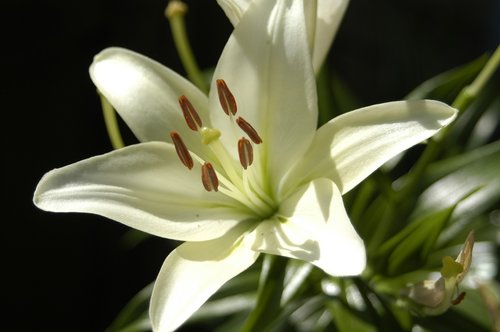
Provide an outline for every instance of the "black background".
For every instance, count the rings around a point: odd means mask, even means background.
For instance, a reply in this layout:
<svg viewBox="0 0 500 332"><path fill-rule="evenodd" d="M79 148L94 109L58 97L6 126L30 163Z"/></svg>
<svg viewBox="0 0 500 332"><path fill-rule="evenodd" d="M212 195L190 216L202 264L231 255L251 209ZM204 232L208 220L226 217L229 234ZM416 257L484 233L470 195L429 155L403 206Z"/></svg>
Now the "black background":
<svg viewBox="0 0 500 332"><path fill-rule="evenodd" d="M71 1L67 0L13 1L2 0L0 9L2 85L1 89L2 133L2 183L3 187L2 248L3 303L5 307L0 329L7 331L103 331L130 297L154 279L164 258L175 243L153 237L133 248L124 241L127 227L94 215L48 213L37 210L31 202L35 186L45 172L88 157L106 152L111 149L103 123L98 99L87 72L93 56L107 46L123 46L142 53L159 61L183 74L170 34L169 25L162 14L167 0L103 0ZM400 99L419 83L443 71L472 60L485 52L494 50L500 39L500 0L446 0L442 1L352 0L329 58L330 63L364 104ZM215 1L193 0L189 3L188 28L195 53L203 68L214 66L232 27Z"/></svg>

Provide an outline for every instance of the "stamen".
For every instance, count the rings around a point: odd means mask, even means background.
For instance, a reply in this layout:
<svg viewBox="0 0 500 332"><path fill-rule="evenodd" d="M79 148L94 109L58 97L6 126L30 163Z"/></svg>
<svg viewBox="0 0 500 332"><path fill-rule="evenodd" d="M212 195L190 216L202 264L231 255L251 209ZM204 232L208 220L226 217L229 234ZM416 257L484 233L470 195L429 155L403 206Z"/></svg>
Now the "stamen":
<svg viewBox="0 0 500 332"><path fill-rule="evenodd" d="M227 115L231 115L229 114L235 115L237 111L237 105L234 97L224 80L220 79L219 78L216 82L219 99L222 108Z"/></svg>
<svg viewBox="0 0 500 332"><path fill-rule="evenodd" d="M243 137L238 141L238 151L240 162L243 168L247 169L248 166L252 164L253 160L253 148L250 142L250 141Z"/></svg>
<svg viewBox="0 0 500 332"><path fill-rule="evenodd" d="M179 103L183 113L186 122L189 128L193 130L197 132L198 128L202 127L202 122L197 112L186 96L182 95L179 99Z"/></svg>
<svg viewBox="0 0 500 332"><path fill-rule="evenodd" d="M238 125L248 136L255 144L259 144L262 143L262 140L255 129L245 120L241 117L236 118L236 122Z"/></svg>
<svg viewBox="0 0 500 332"><path fill-rule="evenodd" d="M174 131L170 132L170 136L175 147L177 153L181 161L188 169L192 169L194 165L193 160L186 146L178 133Z"/></svg>
<svg viewBox="0 0 500 332"><path fill-rule="evenodd" d="M464 299L466 294L466 292L461 292L455 299L451 300L451 302L453 305L457 305L461 303Z"/></svg>
<svg viewBox="0 0 500 332"><path fill-rule="evenodd" d="M218 190L219 182L217 176L213 167L211 163L207 162L205 162L201 169L202 177L202 181L203 185L207 191L212 191L213 189L216 193Z"/></svg>

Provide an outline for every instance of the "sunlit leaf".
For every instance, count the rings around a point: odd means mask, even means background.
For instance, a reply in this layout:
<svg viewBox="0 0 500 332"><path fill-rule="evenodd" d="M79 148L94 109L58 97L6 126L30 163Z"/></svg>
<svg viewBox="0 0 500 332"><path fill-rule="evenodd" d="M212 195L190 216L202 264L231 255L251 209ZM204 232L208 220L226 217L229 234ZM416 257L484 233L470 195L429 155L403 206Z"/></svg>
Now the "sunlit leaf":
<svg viewBox="0 0 500 332"><path fill-rule="evenodd" d="M334 319L334 323L339 332L365 331L368 332L378 332L377 328L368 321L364 320L351 308L347 306L343 303L337 300L329 301L328 306Z"/></svg>
<svg viewBox="0 0 500 332"><path fill-rule="evenodd" d="M440 100L446 102L451 103L465 85L471 82L485 65L488 59L488 56L484 55L469 63L438 75L424 82L407 95L407 99L424 99L424 98Z"/></svg>
<svg viewBox="0 0 500 332"><path fill-rule="evenodd" d="M404 270L399 273L408 271L419 266L423 263L429 252L435 243L439 235L446 225L456 205L449 207L425 216L415 221L405 228L382 245L376 254L378 257L382 256L387 265L387 274L394 275L401 266Z"/></svg>
<svg viewBox="0 0 500 332"><path fill-rule="evenodd" d="M498 171L500 163L500 152L498 148L498 142L489 145L478 151L465 155L463 160L457 159L445 161L429 171L435 177L441 177L441 179L435 182L421 195L414 212L415 217L439 210L444 206L449 206L457 203L468 193L477 190L457 206L452 216L452 224L443 235L442 243L454 237L465 228L470 228L471 221L476 217L486 213L499 204L500 200L500 179ZM465 165L442 177L448 169L452 169L461 162Z"/></svg>

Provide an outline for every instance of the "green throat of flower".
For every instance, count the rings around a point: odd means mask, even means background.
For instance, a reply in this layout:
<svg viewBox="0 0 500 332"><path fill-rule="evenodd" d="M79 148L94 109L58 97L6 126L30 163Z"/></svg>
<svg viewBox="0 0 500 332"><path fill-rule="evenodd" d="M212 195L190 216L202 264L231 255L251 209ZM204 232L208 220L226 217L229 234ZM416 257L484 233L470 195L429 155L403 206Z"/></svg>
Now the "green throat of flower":
<svg viewBox="0 0 500 332"><path fill-rule="evenodd" d="M220 140L221 132L217 129L204 126L198 113L187 97L183 95L179 97L179 104L184 116L185 122L190 129L199 134L202 145L211 152L206 155L213 155L215 160L204 160L198 156L191 153L178 132L173 130L170 135L180 161L190 170L194 167L195 161L201 165L201 183L207 191L222 194L232 198L240 203L259 217L263 218L273 215L276 210L276 204L269 193L265 190L257 180L255 173L249 170L254 161L254 149L263 142L260 136L252 125L240 116L236 117L237 109L236 100L224 80L220 79L216 82L220 104L224 112L230 119L236 130L240 130L245 134L237 142L237 147L239 163L231 155Z"/></svg>

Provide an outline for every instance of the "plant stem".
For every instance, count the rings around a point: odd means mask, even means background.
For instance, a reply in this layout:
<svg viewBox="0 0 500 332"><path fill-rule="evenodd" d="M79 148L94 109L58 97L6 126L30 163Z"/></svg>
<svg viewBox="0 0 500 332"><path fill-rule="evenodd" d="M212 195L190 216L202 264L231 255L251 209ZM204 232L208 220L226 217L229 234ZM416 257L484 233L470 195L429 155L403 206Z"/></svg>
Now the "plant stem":
<svg viewBox="0 0 500 332"><path fill-rule="evenodd" d="M203 75L199 68L192 51L186 31L185 20L184 18L187 12L187 5L179 0L171 0L167 6L165 11L165 15L169 21L175 45L180 58L190 80L201 90L206 93L208 93L208 89Z"/></svg>
<svg viewBox="0 0 500 332"><path fill-rule="evenodd" d="M113 107L105 97L98 91L101 103L103 114L104 120L109 138L114 149L119 149L125 146L120 132L115 111Z"/></svg>
<svg viewBox="0 0 500 332"><path fill-rule="evenodd" d="M248 317L240 331L243 332L261 332L276 318L281 310L280 304L284 283L286 268L289 259L280 256L266 255L262 270L259 293L256 305Z"/></svg>
<svg viewBox="0 0 500 332"><path fill-rule="evenodd" d="M442 129L439 133L430 140L426 148L408 175L407 179L400 191L390 198L388 210L389 214L384 221L384 227L380 227L376 235L376 239L372 238L370 245L375 248L378 245L385 239L388 232L394 227L394 223L402 219L413 207L417 200L408 199L418 191L423 182L421 180L428 167L438 156L441 152L443 148L447 146L447 139L451 126ZM479 94L498 67L500 63L500 47L498 47L481 71L471 84L463 88L451 105L462 112L466 110Z"/></svg>
<svg viewBox="0 0 500 332"><path fill-rule="evenodd" d="M469 85L463 88L453 103L452 106L462 111L466 109L470 104L474 100L497 69L500 63L500 46L498 46L496 50L490 58L484 67L473 82Z"/></svg>
<svg viewBox="0 0 500 332"><path fill-rule="evenodd" d="M471 84L463 88L452 104L452 106L458 109L462 112L474 101L498 67L500 63L500 46L499 46L475 79ZM442 147L446 146L445 141L451 127L446 127L440 132L438 136L431 140L411 172L407 183L406 183L399 196L404 197L415 189L428 166L437 156L440 152Z"/></svg>

